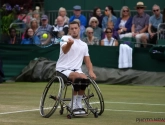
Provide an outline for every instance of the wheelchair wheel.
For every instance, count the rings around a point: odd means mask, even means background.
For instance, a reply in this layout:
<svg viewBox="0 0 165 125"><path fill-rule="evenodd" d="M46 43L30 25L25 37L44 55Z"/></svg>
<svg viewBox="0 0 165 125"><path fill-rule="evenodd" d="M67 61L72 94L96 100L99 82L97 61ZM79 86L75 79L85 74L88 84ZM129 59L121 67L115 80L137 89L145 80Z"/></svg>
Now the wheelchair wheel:
<svg viewBox="0 0 165 125"><path fill-rule="evenodd" d="M85 91L84 102L88 109L94 114L96 114L96 111L98 115L101 115L104 111L104 100L100 90L98 86L95 81L89 78L89 79L91 83Z"/></svg>
<svg viewBox="0 0 165 125"><path fill-rule="evenodd" d="M56 76L52 78L48 83L45 88L41 97L40 104L40 112L41 116L45 117L46 118L50 117L55 111L57 108L60 102L62 94L64 83L63 84L63 79L60 77Z"/></svg>

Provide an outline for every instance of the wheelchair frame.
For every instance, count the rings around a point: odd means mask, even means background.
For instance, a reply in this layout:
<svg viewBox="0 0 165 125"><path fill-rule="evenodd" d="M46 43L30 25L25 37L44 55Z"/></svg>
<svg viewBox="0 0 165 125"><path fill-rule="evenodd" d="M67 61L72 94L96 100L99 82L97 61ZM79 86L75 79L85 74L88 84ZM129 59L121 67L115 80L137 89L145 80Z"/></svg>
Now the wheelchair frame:
<svg viewBox="0 0 165 125"><path fill-rule="evenodd" d="M60 103L60 112L59 110L60 115L62 115L64 111L64 109L65 107L68 113L67 118L71 119L74 116L87 116L91 113L93 113L95 118L96 118L104 112L104 100L100 90L96 82L89 77L87 78L88 83L84 85L88 85L86 88L84 96L83 94L83 99L82 99L86 108L86 113L84 114L80 114L76 115L74 114L72 109L73 107L73 103L72 101L74 88L73 89L73 84L75 85L79 85L83 84L80 79L78 83L72 83L71 81L67 80L60 76L56 75L49 81L44 90L41 97L40 102L40 113L42 117L49 118L56 110L59 106ZM72 90L72 98L66 98L66 94L67 92L68 86L71 86ZM67 103L67 101L71 101L72 102L72 103L70 107ZM92 102L92 101L93 98L97 98L99 100ZM53 93L56 92L53 90L57 89L57 93ZM97 105L95 107L95 104L99 104ZM95 89L94 90L94 91L91 90Z"/></svg>

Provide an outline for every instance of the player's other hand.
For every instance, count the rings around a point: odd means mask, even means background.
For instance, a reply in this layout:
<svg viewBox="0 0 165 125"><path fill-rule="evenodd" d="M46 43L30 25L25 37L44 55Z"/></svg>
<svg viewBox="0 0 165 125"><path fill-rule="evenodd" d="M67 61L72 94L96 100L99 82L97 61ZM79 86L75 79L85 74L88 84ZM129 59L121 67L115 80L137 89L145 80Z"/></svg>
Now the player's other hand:
<svg viewBox="0 0 165 125"><path fill-rule="evenodd" d="M68 38L68 42L67 43L68 45L72 45L74 42L74 40L70 38Z"/></svg>
<svg viewBox="0 0 165 125"><path fill-rule="evenodd" d="M94 72L92 71L90 72L89 73L90 77L95 80L96 78L96 76Z"/></svg>

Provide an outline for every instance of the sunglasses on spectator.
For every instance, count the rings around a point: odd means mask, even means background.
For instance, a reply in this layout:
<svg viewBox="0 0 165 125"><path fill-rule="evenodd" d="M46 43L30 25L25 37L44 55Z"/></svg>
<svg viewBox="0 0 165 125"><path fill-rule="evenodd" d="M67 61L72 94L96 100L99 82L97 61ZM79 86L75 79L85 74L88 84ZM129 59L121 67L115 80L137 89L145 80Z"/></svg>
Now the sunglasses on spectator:
<svg viewBox="0 0 165 125"><path fill-rule="evenodd" d="M111 31L107 31L104 33L113 33Z"/></svg>
<svg viewBox="0 0 165 125"><path fill-rule="evenodd" d="M88 32L89 34L93 34L93 32Z"/></svg>
<svg viewBox="0 0 165 125"><path fill-rule="evenodd" d="M152 11L155 12L157 11L158 13L159 9L155 10Z"/></svg>
<svg viewBox="0 0 165 125"><path fill-rule="evenodd" d="M105 9L105 11L110 11L106 9Z"/></svg>
<svg viewBox="0 0 165 125"><path fill-rule="evenodd" d="M44 21L46 21L46 19L41 20Z"/></svg>
<svg viewBox="0 0 165 125"><path fill-rule="evenodd" d="M144 7L137 7L137 9L144 9Z"/></svg>
<svg viewBox="0 0 165 125"><path fill-rule="evenodd" d="M123 10L123 12L129 12L129 10Z"/></svg>
<svg viewBox="0 0 165 125"><path fill-rule="evenodd" d="M93 21L90 23L97 23L97 21Z"/></svg>
<svg viewBox="0 0 165 125"><path fill-rule="evenodd" d="M27 31L30 32L34 32L31 30Z"/></svg>

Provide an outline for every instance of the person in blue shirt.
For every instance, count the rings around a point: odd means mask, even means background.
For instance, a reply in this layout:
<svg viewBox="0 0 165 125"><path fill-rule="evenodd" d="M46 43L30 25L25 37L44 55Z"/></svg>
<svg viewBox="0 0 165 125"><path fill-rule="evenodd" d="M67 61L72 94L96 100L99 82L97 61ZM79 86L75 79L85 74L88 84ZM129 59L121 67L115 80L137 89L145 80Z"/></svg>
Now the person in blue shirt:
<svg viewBox="0 0 165 125"><path fill-rule="evenodd" d="M112 21L114 25L115 25L117 21L117 17L116 17L112 6L106 6L105 9L105 16L103 17L102 24L102 29L104 32L107 27L107 23L110 21Z"/></svg>
<svg viewBox="0 0 165 125"><path fill-rule="evenodd" d="M69 22L71 22L75 19L79 19L82 26L83 25L85 28L87 25L87 20L85 16L81 14L81 6L77 5L73 7L74 11L73 10L74 15L70 17Z"/></svg>
<svg viewBox="0 0 165 125"><path fill-rule="evenodd" d="M117 20L115 27L114 26L115 32L116 30L121 40L125 35L125 34L131 32L132 23L132 19L131 15L130 10L127 6L123 6L120 13L120 16Z"/></svg>
<svg viewBox="0 0 165 125"><path fill-rule="evenodd" d="M36 36L34 36L34 32L32 28L27 28L25 32L25 34L24 38L21 43L22 44L40 44L40 41L38 37Z"/></svg>

